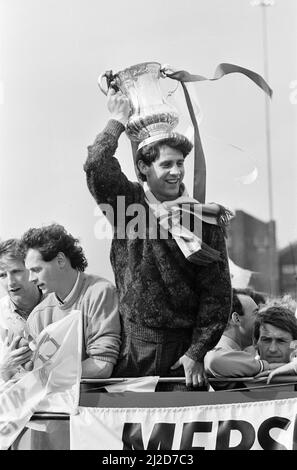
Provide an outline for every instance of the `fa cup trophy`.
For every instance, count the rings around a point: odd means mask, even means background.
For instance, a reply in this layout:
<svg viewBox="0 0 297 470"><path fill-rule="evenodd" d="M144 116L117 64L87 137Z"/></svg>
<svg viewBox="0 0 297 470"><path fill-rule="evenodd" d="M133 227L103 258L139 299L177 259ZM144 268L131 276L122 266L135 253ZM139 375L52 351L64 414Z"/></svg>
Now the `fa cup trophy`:
<svg viewBox="0 0 297 470"><path fill-rule="evenodd" d="M268 96L272 97L272 90L264 79L258 74L250 70L237 65L226 63L219 64L216 69L213 78L208 78L201 75L195 75L183 70L174 70L168 66L162 66L157 62L144 62L130 67L114 74L111 70L100 75L98 79L99 86L103 93L107 95L107 87L111 86L123 93L129 99L131 111L126 127L126 133L131 142L135 158L135 149L139 150L146 145L159 141L163 141L169 138L182 139L187 147L192 145L186 137L174 131L179 121L177 110L167 102L162 93L160 85L160 78L170 78L181 83L194 130L194 197L201 202L205 203L206 181L206 165L197 122L190 95L186 84L190 82L197 82L207 80L217 80L228 74L239 73L244 74L265 92ZM102 81L105 77L107 84Z"/></svg>
<svg viewBox="0 0 297 470"><path fill-rule="evenodd" d="M160 139L174 129L179 121L177 110L171 105L167 103L162 93L160 85L160 78L167 78L163 71L163 67L158 62L146 62L132 66L114 74L110 71L100 75L98 79L98 83L101 90L104 94L108 94L106 86L112 85L116 90L118 89L129 99L131 111L126 128L126 132L130 140L134 142L141 142L141 146L146 145ZM104 84L104 77L108 83Z"/></svg>

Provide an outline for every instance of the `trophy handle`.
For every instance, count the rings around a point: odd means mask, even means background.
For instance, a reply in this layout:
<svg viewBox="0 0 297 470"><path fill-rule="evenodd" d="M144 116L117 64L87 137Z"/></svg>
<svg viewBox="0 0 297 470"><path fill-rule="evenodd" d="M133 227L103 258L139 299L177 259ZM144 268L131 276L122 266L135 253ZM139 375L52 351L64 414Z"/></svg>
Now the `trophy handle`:
<svg viewBox="0 0 297 470"><path fill-rule="evenodd" d="M165 78L169 75L167 74L171 74L179 70L169 64L162 64L160 68L160 74L162 78Z"/></svg>
<svg viewBox="0 0 297 470"><path fill-rule="evenodd" d="M106 87L104 87L103 80L103 78L106 78L106 74L104 73L105 74L100 74L97 81L98 85L100 89L104 95L107 95L108 88L106 83Z"/></svg>
<svg viewBox="0 0 297 470"><path fill-rule="evenodd" d="M106 95L107 95L108 90L111 86L117 93L119 91L119 87L117 86L116 79L116 74L115 76L112 72L112 70L108 71L107 70L104 74L100 74L98 78L98 85L101 91ZM103 78L107 79L106 80L107 87L105 88L103 85Z"/></svg>

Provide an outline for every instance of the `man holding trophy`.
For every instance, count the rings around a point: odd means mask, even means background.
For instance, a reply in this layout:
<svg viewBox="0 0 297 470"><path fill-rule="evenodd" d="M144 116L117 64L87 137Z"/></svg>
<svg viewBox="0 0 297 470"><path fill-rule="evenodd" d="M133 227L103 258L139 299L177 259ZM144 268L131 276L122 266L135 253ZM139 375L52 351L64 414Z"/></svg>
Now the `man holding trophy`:
<svg viewBox="0 0 297 470"><path fill-rule="evenodd" d="M113 225L114 233L111 249L111 260L119 296L119 307L122 329L122 343L119 360L114 370L113 377L133 377L155 375L166 377L185 377L187 389L205 386L207 381L203 364L205 354L217 344L227 324L231 306L231 286L222 219L226 220L223 207L213 204L202 204L188 195L183 183L184 171L184 160L194 146L185 136L173 131L178 121L178 116L164 100L158 87L160 75L160 63L143 63L125 70L108 79L107 104L111 117L106 126L88 149L88 157L84 167L90 192ZM130 182L123 173L115 154L120 136L125 130L134 147L134 164L140 182ZM138 233L131 229L132 215L138 210ZM184 389L184 386L159 384L157 390ZM111 218L105 206L110 205L115 216Z"/></svg>

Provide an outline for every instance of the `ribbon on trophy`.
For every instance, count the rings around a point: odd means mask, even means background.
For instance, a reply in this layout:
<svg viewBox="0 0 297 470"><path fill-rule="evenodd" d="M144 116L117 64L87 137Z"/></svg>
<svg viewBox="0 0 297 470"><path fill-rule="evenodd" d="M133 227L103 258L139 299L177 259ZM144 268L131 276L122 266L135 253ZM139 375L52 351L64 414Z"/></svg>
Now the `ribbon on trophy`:
<svg viewBox="0 0 297 470"><path fill-rule="evenodd" d="M217 66L213 78L208 78L201 75L192 74L184 70L177 70L168 65L162 65L157 62L145 62L128 68L115 74L111 70L99 75L98 84L102 92L107 96L107 90L103 85L103 77L107 81L107 89L110 85L116 90L121 90L129 99L131 107L131 114L126 125L126 131L131 143L136 174L138 174L137 161L136 155L142 147L150 143L160 141L167 135L172 135L172 130L178 123L179 118L176 110L165 101L158 84L159 77L172 79L181 83L194 131L194 185L193 194L194 198L201 203L205 203L206 191L206 164L197 121L191 98L185 83L220 80L223 76L233 73L240 73L246 76L262 89L268 96L272 98L272 90L262 76L250 70L240 66L228 63L222 63Z"/></svg>
<svg viewBox="0 0 297 470"><path fill-rule="evenodd" d="M170 66L166 65L161 68L161 73L167 77L178 81L181 83L184 93L186 102L194 130L194 183L193 194L194 198L203 203L205 202L206 192L206 164L198 126L195 114L189 92L185 84L200 81L213 81L221 79L224 76L233 73L240 73L246 76L258 86L271 98L273 93L272 90L262 76L248 69L234 64L226 63L221 63L216 68L213 79L200 75L192 74L184 70L175 70Z"/></svg>

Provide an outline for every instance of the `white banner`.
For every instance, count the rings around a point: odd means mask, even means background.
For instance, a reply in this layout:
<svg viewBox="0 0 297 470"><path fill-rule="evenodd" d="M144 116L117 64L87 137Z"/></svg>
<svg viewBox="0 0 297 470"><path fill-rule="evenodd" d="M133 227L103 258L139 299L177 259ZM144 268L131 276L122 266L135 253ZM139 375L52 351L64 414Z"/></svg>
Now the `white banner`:
<svg viewBox="0 0 297 470"><path fill-rule="evenodd" d="M159 408L101 408L79 407L79 414L70 417L70 443L71 449L86 450L204 450L280 450L293 449L296 424L297 398L246 403Z"/></svg>
<svg viewBox="0 0 297 470"><path fill-rule="evenodd" d="M34 353L34 370L26 373L17 381L10 381L2 385L0 391L0 449L3 450L9 447L27 423L34 412L39 411L64 412L69 413L75 412L79 399L79 389L81 369L82 324L80 311L74 311L63 319L48 326L39 335L36 342L37 349Z"/></svg>
<svg viewBox="0 0 297 470"><path fill-rule="evenodd" d="M130 378L123 379L123 381L104 386L106 391L111 393L134 392L154 392L159 380L159 376L148 376L144 377L140 377Z"/></svg>

